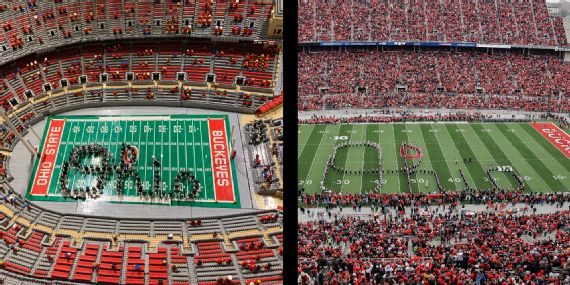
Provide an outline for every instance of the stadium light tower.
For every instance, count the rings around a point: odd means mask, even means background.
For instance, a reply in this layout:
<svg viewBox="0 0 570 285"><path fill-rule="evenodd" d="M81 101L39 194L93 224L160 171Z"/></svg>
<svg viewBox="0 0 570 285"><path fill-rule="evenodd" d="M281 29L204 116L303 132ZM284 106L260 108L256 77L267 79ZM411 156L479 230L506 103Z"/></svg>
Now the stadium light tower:
<svg viewBox="0 0 570 285"><path fill-rule="evenodd" d="M37 155L38 153L32 145L25 139L23 137L19 131L15 128L6 114L4 110L5 109L0 108L0 116L8 126L11 131L12 131L19 140L23 142L24 145L32 155Z"/></svg>

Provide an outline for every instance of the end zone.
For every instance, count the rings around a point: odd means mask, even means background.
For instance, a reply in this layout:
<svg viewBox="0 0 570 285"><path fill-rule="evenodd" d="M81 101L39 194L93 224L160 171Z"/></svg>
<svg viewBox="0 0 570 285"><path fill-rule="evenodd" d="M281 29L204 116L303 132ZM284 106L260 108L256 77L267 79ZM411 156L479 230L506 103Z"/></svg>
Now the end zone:
<svg viewBox="0 0 570 285"><path fill-rule="evenodd" d="M570 158L570 136L553 123L531 123L532 127L536 130L545 138L549 141L560 151L568 158Z"/></svg>
<svg viewBox="0 0 570 285"><path fill-rule="evenodd" d="M234 190L230 157L230 150L228 144L228 136L226 132L226 128L225 119L212 119L208 119L212 165L215 194L215 200L221 202L235 202Z"/></svg>
<svg viewBox="0 0 570 285"><path fill-rule="evenodd" d="M31 187L30 195L45 195L49 193L49 188L53 173L64 127L65 121L60 119L52 119L49 123L43 144L38 163L34 169L37 169Z"/></svg>

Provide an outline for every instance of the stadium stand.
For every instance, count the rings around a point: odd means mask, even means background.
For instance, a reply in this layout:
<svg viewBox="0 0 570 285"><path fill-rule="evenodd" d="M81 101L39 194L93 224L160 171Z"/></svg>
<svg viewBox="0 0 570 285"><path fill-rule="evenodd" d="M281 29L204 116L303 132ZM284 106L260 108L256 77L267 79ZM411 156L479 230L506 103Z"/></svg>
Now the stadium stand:
<svg viewBox="0 0 570 285"><path fill-rule="evenodd" d="M171 285L282 284L283 254L282 214L274 210L228 211L226 216L202 218L159 220L97 216L83 216L58 213L22 199L23 194L14 192L9 183L19 173L9 173L10 160L20 139L18 133L26 136L34 125L52 115L89 107L146 106L180 107L226 111L240 115L253 114L263 105L282 95L279 71L282 45L279 36L269 36L268 29L273 19L276 0L144 0L140 1L104 0L31 0L27 1L1 1L0 9L0 104L9 121L0 120L0 275L0 284L166 284ZM18 132L12 132L11 124Z"/></svg>
<svg viewBox="0 0 570 285"><path fill-rule="evenodd" d="M260 194L272 194L283 189L283 187L280 183L279 174L283 172L283 118L269 120L259 120L249 123L245 126L246 134L246 139L251 157L249 159L251 167L251 173L255 183L255 191Z"/></svg>
<svg viewBox="0 0 570 285"><path fill-rule="evenodd" d="M161 43L144 41L146 42L126 42L119 44L88 44L80 47L81 52L77 53L77 47L67 47L55 52L24 57L2 68L0 72L2 105L16 128L25 133L28 126L40 120L50 112L80 108L95 104L101 105L134 104L152 101L154 105L191 106L220 109L251 113L270 99L273 95L278 65L278 50L273 46L252 48L254 44L229 44L194 41L182 46L167 41ZM7 151L11 150L17 141L15 135L4 127L1 136L1 145ZM210 75L221 79L219 83L214 78L208 87L208 79ZM250 67L247 62L260 62L264 64ZM152 81L152 76L158 76L160 80ZM2 155L3 162L10 157Z"/></svg>
<svg viewBox="0 0 570 285"><path fill-rule="evenodd" d="M404 216L385 218L380 217L374 218L341 217L332 221L312 221L299 223L299 284L308 284L312 281L320 285L326 282L333 284L366 284L370 282L405 284L489 284L513 284L532 282L556 283L561 275L567 273L570 264L565 248L568 243L568 230L565 226L570 216L567 210L551 214L514 216L506 215L496 215L490 211L473 215L440 213L438 218L430 218L439 214L434 210L426 213L415 208L409 217ZM331 263L323 262L322 258L331 259ZM491 206L500 209L500 204ZM345 249L349 254L342 254Z"/></svg>
<svg viewBox="0 0 570 285"><path fill-rule="evenodd" d="M558 16L549 16L545 0L532 1L457 1L445 0L432 3L411 1L341 1L299 0L299 25L298 36L299 42L379 41L438 42L467 42L537 46L568 46L567 38L562 27L562 18Z"/></svg>
<svg viewBox="0 0 570 285"><path fill-rule="evenodd" d="M169 220L119 219L111 217L94 217L58 214L31 204L3 190L3 199L0 205L0 271L14 273L2 284L15 284L29 279L62 280L67 284L95 283L100 284L248 284L280 284L282 277L282 219L280 213L270 210L210 218L194 218L187 220Z"/></svg>
<svg viewBox="0 0 570 285"><path fill-rule="evenodd" d="M478 50L456 51L404 51L388 49L383 51L357 50L343 51L308 51L299 53L299 93L298 106L300 110L336 109L345 107L362 108L405 107L466 109L507 109L531 111L559 111L566 112L570 110L567 96L570 92L567 78L570 74L570 65L562 60L558 54L546 53L526 53L516 52L488 54Z"/></svg>
<svg viewBox="0 0 570 285"><path fill-rule="evenodd" d="M170 35L191 36L222 39L230 41L252 40L261 38L267 26L274 1L262 0L250 0L242 2L237 6L229 1L140 1L136 2L124 1L80 1L65 1L44 1L4 2L0 14L0 22L3 28L0 32L0 54L4 62L28 53L79 42L140 38L166 37Z"/></svg>

